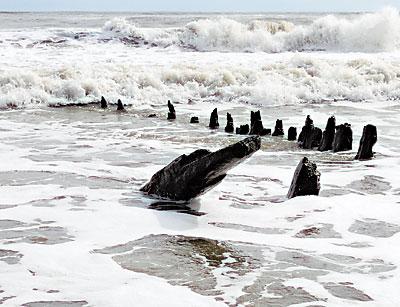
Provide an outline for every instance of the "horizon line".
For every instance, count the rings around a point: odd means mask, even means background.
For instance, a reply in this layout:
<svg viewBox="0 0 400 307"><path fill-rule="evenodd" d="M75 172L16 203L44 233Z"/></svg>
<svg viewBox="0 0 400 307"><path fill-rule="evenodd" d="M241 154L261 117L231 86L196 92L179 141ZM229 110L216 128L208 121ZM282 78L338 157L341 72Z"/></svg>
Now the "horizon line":
<svg viewBox="0 0 400 307"><path fill-rule="evenodd" d="M339 13L343 14L348 13L374 13L380 10L350 11L335 11L331 10L301 11L280 11L276 10L266 11L188 11L184 10L172 11L163 10L157 11L158 10L152 11L141 11L119 10L68 10L8 10L4 10L4 11L0 9L0 14L15 13L132 13L153 14L157 13L168 14L184 13L189 14L217 14L226 13L233 14L237 13L244 14L266 14L270 13L293 14L303 13L303 14L326 13Z"/></svg>

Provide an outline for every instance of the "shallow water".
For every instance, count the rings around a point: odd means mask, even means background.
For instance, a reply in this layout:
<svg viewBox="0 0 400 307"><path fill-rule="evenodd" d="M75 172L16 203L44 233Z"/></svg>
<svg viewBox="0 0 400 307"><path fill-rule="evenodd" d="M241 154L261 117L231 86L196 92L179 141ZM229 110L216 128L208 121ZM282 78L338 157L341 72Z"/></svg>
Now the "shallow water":
<svg viewBox="0 0 400 307"><path fill-rule="evenodd" d="M160 300L168 298L173 305L184 305L193 300L200 305L214 305L286 306L303 303L323 306L350 305L354 302L388 305L397 303L397 298L388 294L398 286L397 240L400 229L397 173L399 164L396 122L400 122L397 104L366 104L363 109L353 103L323 104L293 107L261 108L264 125L273 128L276 117L283 118L285 131L291 125L301 128L307 114L311 114L317 126L323 128L329 114L335 114L338 122L351 122L354 133L353 151L338 153L299 150L294 143L278 137L264 137L261 150L247 161L231 171L223 182L207 194L188 204L165 206L139 193L139 188L159 169L181 154L200 148L215 150L244 138L224 133L224 112L230 110L237 125L247 123L253 106L219 104L221 129L214 131L207 129L208 115L215 105L204 103L191 105L176 105L178 120L171 122L166 120L166 107L152 107L140 111L128 106L128 112L119 114L112 109L102 110L95 106L83 107L20 109L0 112L1 172L0 266L7 281L0 284L5 305L50 306L59 304L108 306L118 304L128 307L133 297L154 306ZM304 155L316 162L322 174L322 197L301 197L287 201L286 196L295 167ZM373 118L378 126L379 139L375 159L362 162L354 161L362 127ZM189 125L191 115L200 116L200 125ZM160 293L157 299L146 290L150 285ZM148 113L157 113L157 118L147 118ZM22 286L17 282L22 278L25 282Z"/></svg>
<svg viewBox="0 0 400 307"><path fill-rule="evenodd" d="M400 207L400 146L398 140L400 125L399 84L400 68L400 19L396 10L389 9L372 14L343 15L287 14L233 14L225 16L197 14L52 14L1 14L0 26L0 304L7 306L166 306L250 306L398 306ZM172 203L147 197L138 191L154 173L180 155L202 148L216 150L234 143L246 137L224 133L226 111L231 113L236 126L250 122L250 112L259 108L266 128L273 128L277 118L282 119L285 131L293 125L299 133L307 115L311 115L315 125L323 129L329 116L335 115L338 124L350 122L354 133L353 150L340 153L303 150L285 137L263 137L261 150L229 172L222 183L206 194L188 203ZM287 200L286 196L297 164L305 156L316 162L322 175L320 197L310 196ZM354 161L363 126L374 123L378 129L375 159L367 161ZM220 130L208 130L209 113L218 107ZM166 121L168 98L175 103L177 121ZM91 102L98 101L102 94L108 99L111 108L103 110ZM116 113L114 103L120 97L126 105L127 113ZM191 116L199 116L200 124L188 124Z"/></svg>

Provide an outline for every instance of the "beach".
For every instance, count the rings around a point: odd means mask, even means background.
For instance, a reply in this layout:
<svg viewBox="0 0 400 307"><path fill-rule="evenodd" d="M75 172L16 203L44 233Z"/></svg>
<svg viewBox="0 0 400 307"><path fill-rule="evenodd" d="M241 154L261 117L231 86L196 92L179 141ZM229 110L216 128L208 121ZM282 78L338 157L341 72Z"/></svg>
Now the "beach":
<svg viewBox="0 0 400 307"><path fill-rule="evenodd" d="M400 251L400 145L397 138L400 125L400 18L397 9L385 9L374 13L343 14L269 13L240 14L167 13L0 13L0 304L7 306L397 306L400 300L396 293L400 280L398 255ZM246 161L230 171L224 180L209 192L180 207L165 207L139 190L153 174L181 155L203 148L214 151L244 139L243 135L225 133L226 113L232 114L235 127L250 123L250 112L260 110L265 127L273 129L277 118L283 120L284 137L263 136L261 149ZM292 126L300 132L308 114L323 131L329 117L334 115L338 124L350 123L354 134L352 150L337 153L300 149L296 142L287 141L287 129ZM304 156L316 163L321 174L320 196L286 197L297 165ZM366 124L377 125L378 137L374 159L363 161L354 160ZM220 128L211 131L208 126L210 113L218 108ZM167 100L173 101L177 120L167 121ZM118 98L125 104L126 113L115 112ZM108 109L102 109L97 103L103 95L108 100ZM189 124L192 116L199 116L199 124Z"/></svg>

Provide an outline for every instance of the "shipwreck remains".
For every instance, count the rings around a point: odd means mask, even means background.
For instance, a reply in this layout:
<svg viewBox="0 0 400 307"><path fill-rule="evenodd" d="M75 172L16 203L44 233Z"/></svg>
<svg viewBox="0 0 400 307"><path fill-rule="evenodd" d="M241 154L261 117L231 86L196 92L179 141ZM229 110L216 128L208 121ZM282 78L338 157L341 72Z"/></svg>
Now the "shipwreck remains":
<svg viewBox="0 0 400 307"><path fill-rule="evenodd" d="M261 138L258 136L253 136L214 152L204 149L199 149L188 155L183 155L174 160L168 165L156 173L146 185L140 191L150 195L177 201L187 201L204 193L212 188L223 180L226 176L228 171L251 156L253 154L261 148Z"/></svg>
<svg viewBox="0 0 400 307"><path fill-rule="evenodd" d="M305 156L300 162L297 167L295 171L294 175L287 197L290 199L299 196L315 195L319 195L320 187L320 173L317 169L316 164L312 162Z"/></svg>

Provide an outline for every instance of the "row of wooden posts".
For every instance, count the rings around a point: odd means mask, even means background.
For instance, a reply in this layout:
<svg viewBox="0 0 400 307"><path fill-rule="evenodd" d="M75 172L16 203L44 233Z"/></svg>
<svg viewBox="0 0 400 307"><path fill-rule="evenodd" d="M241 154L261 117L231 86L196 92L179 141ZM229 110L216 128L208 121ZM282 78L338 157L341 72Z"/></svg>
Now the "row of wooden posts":
<svg viewBox="0 0 400 307"><path fill-rule="evenodd" d="M288 141L297 141L300 148L307 149L317 149L320 151L328 151L339 152L352 150L353 136L351 125L347 123L336 125L336 119L333 115L328 119L326 127L324 131L314 126L313 119L308 115L300 133L297 138L297 127L290 127L288 130ZM261 117L260 111L255 112L251 111L250 124L241 125L234 130L233 116L227 112L227 123L225 128L225 132L230 133L234 133L242 135L254 135L265 136L269 135L276 136L284 136L283 121L279 119L276 120L275 128L273 132L269 129L264 128ZM364 127L362 137L360 141L359 149L355 159L360 160L366 160L374 157L373 147L377 140L377 128L373 125L369 124ZM218 119L218 111L215 107L210 116L209 129L218 129L220 125ZM176 114L175 109L172 103L168 100L168 106L169 110L167 118L170 120L176 120ZM198 117L192 117L190 123L194 124L199 123Z"/></svg>
<svg viewBox="0 0 400 307"><path fill-rule="evenodd" d="M317 149L320 151L329 151L338 152L352 150L353 136L351 125L347 123L336 125L336 118L332 115L328 120L324 132L319 128L314 126L313 120L307 115L306 122L297 138L297 127L289 127L287 137L289 141L297 141L300 148L307 149ZM275 128L273 133L271 129L264 128L260 111L251 111L250 124L241 125L235 129L232 115L227 112L227 123L225 127L225 132L230 133L235 133L241 135L254 135L265 136L269 135L276 136L284 136L283 121L279 119L276 120ZM355 159L360 160L366 160L374 157L373 147L377 141L377 127L368 123L364 128L358 151ZM215 108L210 115L209 129L218 129L219 125L217 108ZM174 105L168 100L168 120L176 120L176 113ZM117 107L117 111L125 111L123 103L118 99ZM101 108L107 108L108 104L103 96L100 102ZM199 123L199 117L191 117L190 123L195 124Z"/></svg>

